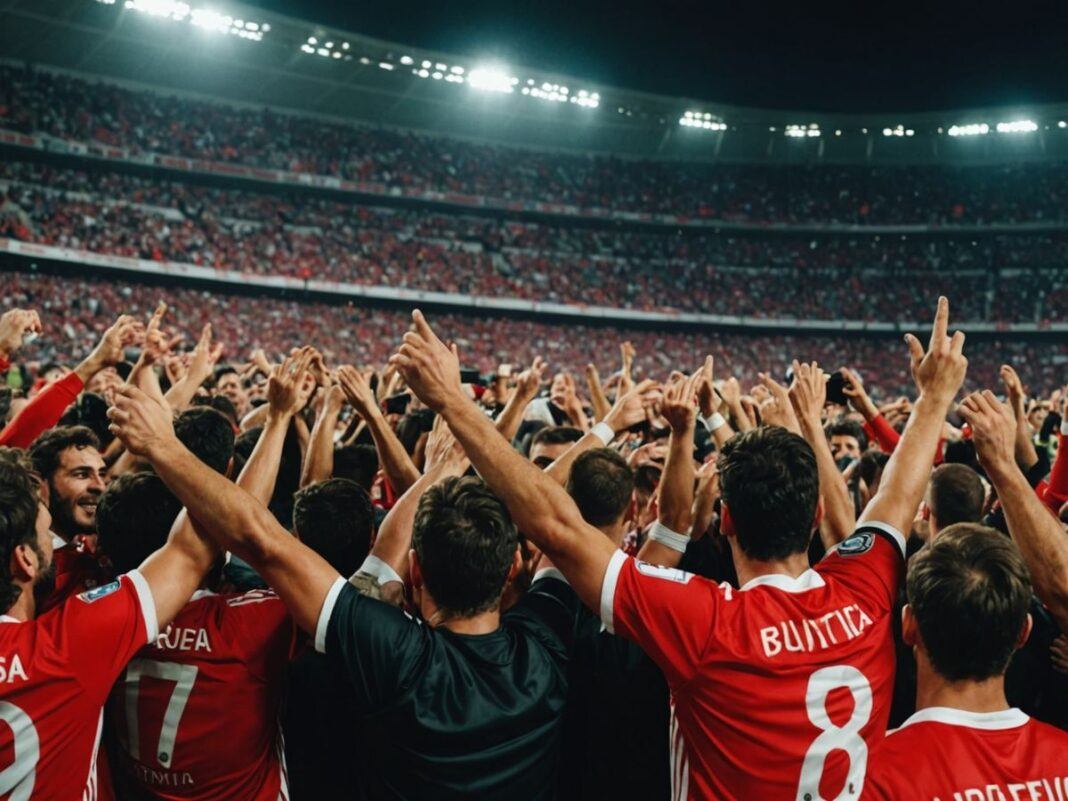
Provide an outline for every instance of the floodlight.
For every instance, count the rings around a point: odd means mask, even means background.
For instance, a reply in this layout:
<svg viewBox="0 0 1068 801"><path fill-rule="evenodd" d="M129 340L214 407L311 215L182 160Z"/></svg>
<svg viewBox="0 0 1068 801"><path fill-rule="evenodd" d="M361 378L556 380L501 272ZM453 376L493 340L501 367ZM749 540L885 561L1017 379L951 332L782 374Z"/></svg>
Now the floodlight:
<svg viewBox="0 0 1068 801"><path fill-rule="evenodd" d="M484 91L490 91L504 93L509 93L513 91L512 86L519 81L509 75L503 68L492 66L482 66L472 70L468 77L468 82L473 88Z"/></svg>
<svg viewBox="0 0 1068 801"><path fill-rule="evenodd" d="M1036 123L1032 120L1024 119L997 123L996 130L1000 133L1023 133L1036 131L1038 127Z"/></svg>
<svg viewBox="0 0 1068 801"><path fill-rule="evenodd" d="M413 59L409 56L405 55L400 58L400 63L407 66L413 64Z"/></svg>
<svg viewBox="0 0 1068 801"><path fill-rule="evenodd" d="M950 126L948 133L951 137L965 136L986 135L989 131L989 125L985 123L973 124L957 125Z"/></svg>

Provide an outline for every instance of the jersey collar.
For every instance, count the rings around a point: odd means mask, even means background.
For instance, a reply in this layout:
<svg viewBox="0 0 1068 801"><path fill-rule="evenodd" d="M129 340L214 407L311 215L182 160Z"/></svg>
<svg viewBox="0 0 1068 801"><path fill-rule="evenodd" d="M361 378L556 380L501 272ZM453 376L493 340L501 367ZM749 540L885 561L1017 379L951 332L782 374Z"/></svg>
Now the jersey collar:
<svg viewBox="0 0 1068 801"><path fill-rule="evenodd" d="M54 532L50 532L52 537L52 544L53 550L57 550L64 547L68 546L70 544L68 542Z"/></svg>
<svg viewBox="0 0 1068 801"><path fill-rule="evenodd" d="M788 575L779 573L767 574L753 578L740 588L740 591L746 591L759 586L770 586L789 593L800 593L815 589L824 587L825 583L821 575L812 569L808 569L797 577L792 577Z"/></svg>
<svg viewBox="0 0 1068 801"><path fill-rule="evenodd" d="M1017 707L994 712L980 713L946 707L930 707L918 711L901 724L901 728L917 723L932 722L985 730L1001 730L1015 728L1024 725L1029 721L1029 717Z"/></svg>
<svg viewBox="0 0 1068 801"><path fill-rule="evenodd" d="M12 616L5 614L0 615L0 623L20 623L24 622Z"/></svg>

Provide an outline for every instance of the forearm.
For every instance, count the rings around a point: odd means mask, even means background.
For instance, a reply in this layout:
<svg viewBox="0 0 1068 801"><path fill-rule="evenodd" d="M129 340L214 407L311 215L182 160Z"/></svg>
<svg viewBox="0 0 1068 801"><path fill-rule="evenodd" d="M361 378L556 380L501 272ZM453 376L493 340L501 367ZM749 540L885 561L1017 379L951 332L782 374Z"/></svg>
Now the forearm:
<svg viewBox="0 0 1068 801"><path fill-rule="evenodd" d="M593 409L595 422L603 421L610 411L611 406L605 394L598 375L594 373L588 377L587 382L590 393L591 403Z"/></svg>
<svg viewBox="0 0 1068 801"><path fill-rule="evenodd" d="M595 449L605 447L606 443L595 433L588 432L549 465L543 472L561 487L566 485L574 462L584 452Z"/></svg>
<svg viewBox="0 0 1068 801"><path fill-rule="evenodd" d="M729 403L728 408L731 416L737 425L738 431L745 432L753 428L753 426L749 417L741 403Z"/></svg>
<svg viewBox="0 0 1068 801"><path fill-rule="evenodd" d="M172 409L179 411L183 410L189 406L206 377L194 376L188 371L185 376L180 379L170 387L164 397Z"/></svg>
<svg viewBox="0 0 1068 801"><path fill-rule="evenodd" d="M695 478L693 454L694 428L691 426L682 431L671 431L668 452L660 484L658 515L658 521L672 531L684 535L689 535L692 528Z"/></svg>
<svg viewBox="0 0 1068 801"><path fill-rule="evenodd" d="M855 516L853 504L844 478L836 465L825 434L818 420L801 419L801 424L803 435L813 449L816 456L820 491L823 502L823 517L820 528L821 538L826 549L848 537L855 527Z"/></svg>
<svg viewBox="0 0 1068 801"><path fill-rule="evenodd" d="M0 433L0 445L13 447L26 448L42 433L56 424L66 409L77 400L78 395L84 387L84 380L76 373L71 373L41 391Z"/></svg>
<svg viewBox="0 0 1068 801"><path fill-rule="evenodd" d="M244 432L260 426L264 424L268 413L268 404L263 403L249 411L241 420L239 424L240 431Z"/></svg>
<svg viewBox="0 0 1068 801"><path fill-rule="evenodd" d="M263 430L250 456L237 480L236 484L265 506L269 503L274 490L290 419L287 415L268 414Z"/></svg>
<svg viewBox="0 0 1068 801"><path fill-rule="evenodd" d="M909 529L926 487L949 403L932 398L921 396L916 403L901 440L886 466L880 485L879 491L862 514L862 521L880 521L888 523L903 532Z"/></svg>
<svg viewBox="0 0 1068 801"><path fill-rule="evenodd" d="M514 392L495 422L498 432L509 442L513 441L520 427L524 413L529 403L529 398L523 396L522 397L518 391Z"/></svg>
<svg viewBox="0 0 1068 801"><path fill-rule="evenodd" d="M1036 595L1049 609L1062 631L1068 631L1068 540L1060 523L1041 502L1024 476L1015 465L1006 465L988 471L988 475L998 494L1010 534L1017 544L1030 570Z"/></svg>
<svg viewBox="0 0 1068 801"><path fill-rule="evenodd" d="M884 416L876 411L874 416L866 418L865 430L875 440L884 453L891 454L895 451L901 437Z"/></svg>
<svg viewBox="0 0 1068 801"><path fill-rule="evenodd" d="M395 493L399 495L403 494L419 479L420 475L412 460L382 414L376 409L365 417L378 453L382 468ZM492 427L492 423L483 415L484 420Z"/></svg>
<svg viewBox="0 0 1068 801"><path fill-rule="evenodd" d="M155 471L207 534L222 548L234 552L251 563L256 561L267 537L282 531L273 517L259 501L245 490L210 468L198 459L175 438L153 449L148 458Z"/></svg>
<svg viewBox="0 0 1068 801"><path fill-rule="evenodd" d="M1031 430L1022 406L1014 407L1016 419L1014 450L1016 462L1023 471L1027 471L1038 462L1038 456L1031 438Z"/></svg>
<svg viewBox="0 0 1068 801"><path fill-rule="evenodd" d="M299 487L303 487L329 479L332 475L334 458L334 434L339 416L339 410L329 408L324 404L322 411L318 417L312 430L309 446L303 463Z"/></svg>

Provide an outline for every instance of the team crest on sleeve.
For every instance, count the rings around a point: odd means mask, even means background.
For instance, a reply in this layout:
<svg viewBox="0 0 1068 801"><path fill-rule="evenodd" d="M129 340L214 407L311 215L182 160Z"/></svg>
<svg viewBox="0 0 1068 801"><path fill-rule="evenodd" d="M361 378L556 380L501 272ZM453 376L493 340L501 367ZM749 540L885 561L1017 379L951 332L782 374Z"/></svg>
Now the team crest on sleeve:
<svg viewBox="0 0 1068 801"><path fill-rule="evenodd" d="M97 600L113 593L121 587L119 580L110 583L88 590L78 595L77 598L86 603L91 603Z"/></svg>
<svg viewBox="0 0 1068 801"><path fill-rule="evenodd" d="M693 574L673 568L662 567L636 560L636 566L639 572L650 577L671 581L682 584L686 584L693 578Z"/></svg>
<svg viewBox="0 0 1068 801"><path fill-rule="evenodd" d="M840 555L847 556L862 554L870 550L874 543L876 537L872 534L867 532L863 532L854 535L839 544L837 550Z"/></svg>

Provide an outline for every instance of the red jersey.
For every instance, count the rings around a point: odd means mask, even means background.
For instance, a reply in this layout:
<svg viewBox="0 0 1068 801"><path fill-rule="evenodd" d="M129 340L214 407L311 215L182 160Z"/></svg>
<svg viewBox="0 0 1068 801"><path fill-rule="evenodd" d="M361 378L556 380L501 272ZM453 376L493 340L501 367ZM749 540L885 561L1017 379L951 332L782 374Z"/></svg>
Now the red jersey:
<svg viewBox="0 0 1068 801"><path fill-rule="evenodd" d="M293 650L295 629L283 603L273 592L257 590L242 594L216 594L199 590L155 643L140 650L116 684L109 705L109 720L113 720L121 749L111 763L117 786L134 798L192 801L275 801L289 798L278 719L286 667Z"/></svg>
<svg viewBox="0 0 1068 801"><path fill-rule="evenodd" d="M942 707L920 709L873 751L864 797L873 801L895 801L908 798L917 801L1060 801L1068 798L1068 733L1030 718L1018 709L986 713L976 713Z"/></svg>
<svg viewBox="0 0 1068 801"><path fill-rule="evenodd" d="M21 622L5 615L0 619L0 718L6 725L0 726L0 794L11 801L95 801L101 794L97 766L104 705L113 684L130 657L158 636L155 607L149 586L139 572L133 570L116 581L70 598L65 604L31 621Z"/></svg>
<svg viewBox="0 0 1068 801"><path fill-rule="evenodd" d="M49 595L39 601L37 609L39 616L60 605L74 595L109 583L112 579L85 545L65 542L61 538L53 536L53 563L55 567L55 587Z"/></svg>
<svg viewBox="0 0 1068 801"><path fill-rule="evenodd" d="M802 576L766 575L752 580L739 590L679 571L644 564L617 553L610 563L602 588L601 615L607 628L639 643L663 671L672 694L672 799L848 799L860 796L869 748L883 739L889 714L895 667L890 618L904 566L904 541L900 533L883 523L865 524Z"/></svg>

